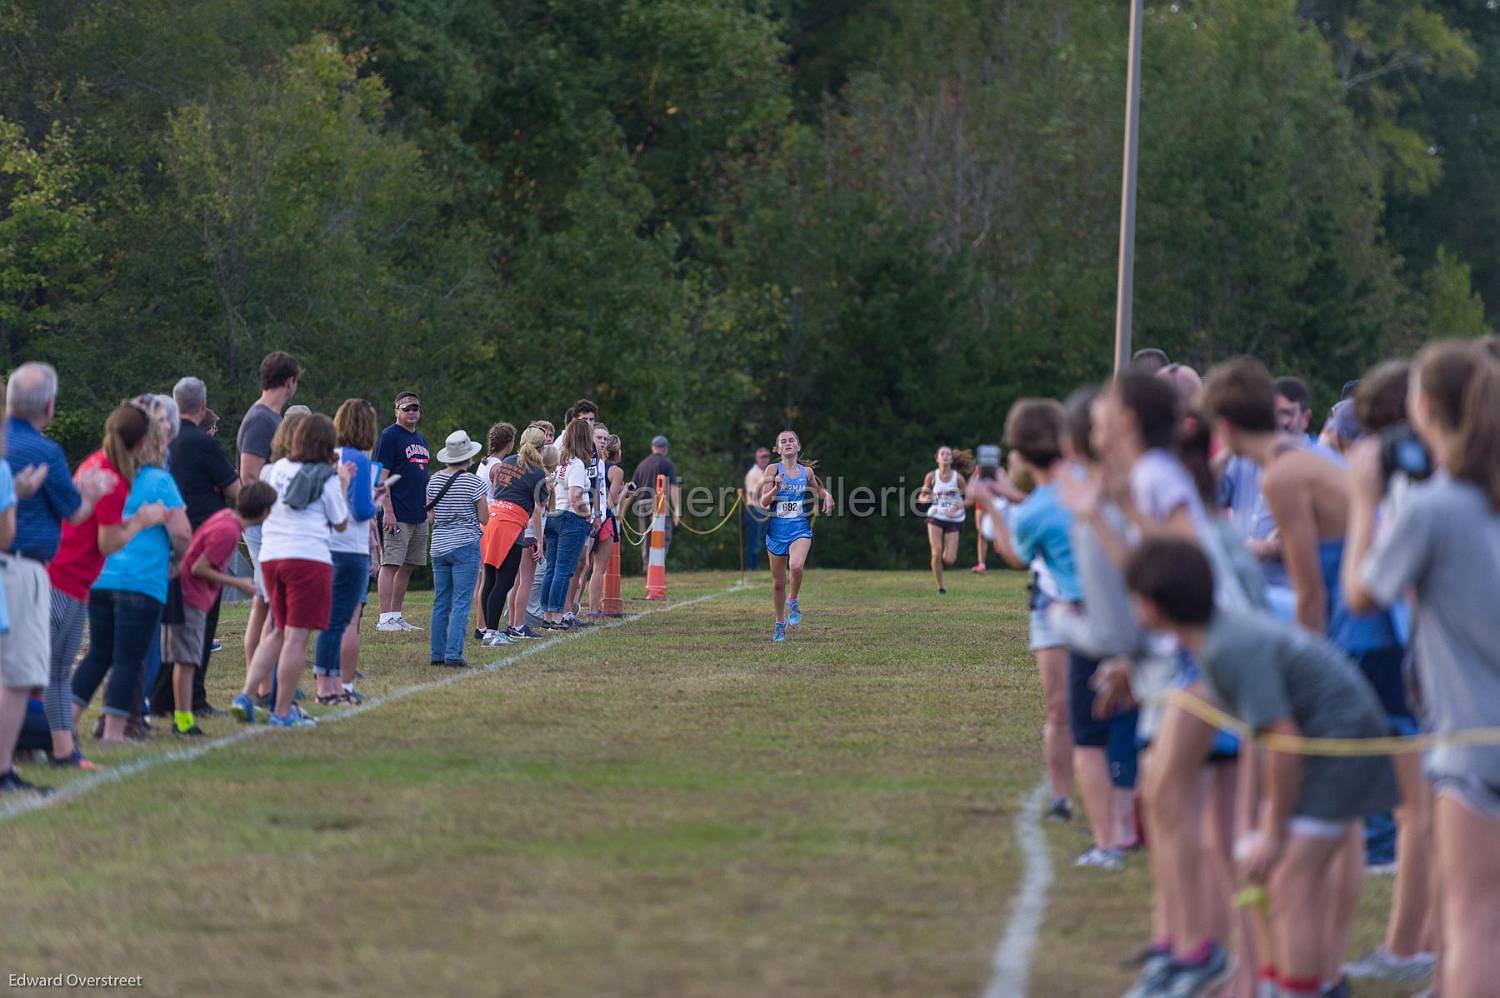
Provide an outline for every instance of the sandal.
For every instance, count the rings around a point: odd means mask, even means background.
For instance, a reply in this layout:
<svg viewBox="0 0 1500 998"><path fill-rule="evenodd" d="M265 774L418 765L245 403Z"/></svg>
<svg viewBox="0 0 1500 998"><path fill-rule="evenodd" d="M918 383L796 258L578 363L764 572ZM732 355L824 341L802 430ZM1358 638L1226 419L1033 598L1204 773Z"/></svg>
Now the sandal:
<svg viewBox="0 0 1500 998"><path fill-rule="evenodd" d="M74 752L68 756L54 758L50 760L52 766L58 768L74 768L86 771L97 771L103 768L85 757L76 747Z"/></svg>
<svg viewBox="0 0 1500 998"><path fill-rule="evenodd" d="M326 695L318 695L316 698L317 705L326 707L331 706L335 706L352 705L353 701L346 692L340 691L339 693Z"/></svg>

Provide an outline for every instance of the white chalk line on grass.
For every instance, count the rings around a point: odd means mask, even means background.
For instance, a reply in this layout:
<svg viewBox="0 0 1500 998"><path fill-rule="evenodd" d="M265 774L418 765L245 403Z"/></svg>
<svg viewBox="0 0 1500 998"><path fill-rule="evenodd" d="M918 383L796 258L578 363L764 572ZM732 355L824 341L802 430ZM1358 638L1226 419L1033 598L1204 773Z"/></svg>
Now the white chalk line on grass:
<svg viewBox="0 0 1500 998"><path fill-rule="evenodd" d="M1028 992L1029 964L1046 911L1047 895L1053 875L1050 857L1041 825L1043 807L1047 804L1048 785L1044 779L1029 795L1015 821L1015 827L1025 864L1022 882L1015 899L1005 931L995 950L990 979L984 991L984 998L1025 998Z"/></svg>
<svg viewBox="0 0 1500 998"><path fill-rule="evenodd" d="M594 634L635 622L654 614L682 609L736 592L747 587L743 581L737 581L725 589L664 606L651 608L627 616L531 643L523 649L494 662L473 668L454 671L441 678L401 687L336 713L321 715L318 719L318 728L350 719L392 703L507 668L524 659L567 641L584 639ZM27 795L0 808L0 825L23 814L70 802L106 785L170 764L193 761L215 751L230 747L275 730L264 724L250 724L232 734L181 749L146 756L131 762L100 770L67 785L50 796Z"/></svg>

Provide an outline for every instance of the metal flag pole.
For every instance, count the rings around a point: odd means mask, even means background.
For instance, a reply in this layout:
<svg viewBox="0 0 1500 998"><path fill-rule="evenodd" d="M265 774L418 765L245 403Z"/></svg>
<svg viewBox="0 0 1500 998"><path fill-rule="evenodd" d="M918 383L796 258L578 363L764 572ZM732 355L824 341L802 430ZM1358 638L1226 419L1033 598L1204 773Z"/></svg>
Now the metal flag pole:
<svg viewBox="0 0 1500 998"><path fill-rule="evenodd" d="M1127 74L1127 88L1121 214L1114 369L1117 375L1129 365L1132 349L1132 328L1135 220L1139 131L1141 38L1143 16L1141 0L1131 0L1131 20Z"/></svg>

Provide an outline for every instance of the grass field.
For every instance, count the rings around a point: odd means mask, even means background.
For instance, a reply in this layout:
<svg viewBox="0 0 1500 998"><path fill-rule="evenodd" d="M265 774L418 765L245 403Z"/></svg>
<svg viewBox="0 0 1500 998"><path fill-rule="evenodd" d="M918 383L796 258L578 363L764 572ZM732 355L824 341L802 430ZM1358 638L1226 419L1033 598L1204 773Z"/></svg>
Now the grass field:
<svg viewBox="0 0 1500 998"><path fill-rule="evenodd" d="M266 732L184 761L166 761L1 824L0 973L142 975L145 994L804 995L977 995L1024 867L1013 830L1016 812L1039 778L1040 696L1026 645L1021 576L963 574L940 602L917 574L811 572L804 596L806 622L786 645L772 647L766 578L732 592L733 575L674 575L667 610L556 642L496 669L389 701L313 731ZM1033 995L1118 994L1128 980L1115 961L1146 937L1147 882L1142 858L1122 875L1073 870L1071 860L1086 845L1082 824L1046 830L1057 874L1031 977ZM362 689L373 699L447 675L427 665L426 636L368 632ZM211 698L224 705L241 677L240 614L229 613L210 682ZM115 770L183 747L159 733L146 746L90 754ZM1376 939L1387 884L1371 882L1360 943ZM239 730L227 719L204 722L212 737ZM408 616L425 624L426 605L413 605ZM627 600L627 613L661 606Z"/></svg>

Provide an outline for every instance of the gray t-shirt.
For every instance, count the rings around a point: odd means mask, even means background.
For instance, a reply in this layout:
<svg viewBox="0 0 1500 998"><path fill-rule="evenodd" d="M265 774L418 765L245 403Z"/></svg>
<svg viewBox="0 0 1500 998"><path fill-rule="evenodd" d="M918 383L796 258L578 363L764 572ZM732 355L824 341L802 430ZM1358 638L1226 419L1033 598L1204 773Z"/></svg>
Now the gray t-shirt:
<svg viewBox="0 0 1500 998"><path fill-rule="evenodd" d="M1228 711L1259 733L1282 719L1291 719L1305 738L1379 738L1391 733L1380 702L1353 662L1324 640L1260 612L1220 608L1210 624L1200 666L1214 694ZM1333 821L1349 820L1394 806L1398 794L1389 757L1338 757L1304 756L1303 781L1293 814Z"/></svg>
<svg viewBox="0 0 1500 998"><path fill-rule="evenodd" d="M272 440L282 421L282 415L264 404L257 402L246 413L238 429L236 445L239 454L248 454L268 461Z"/></svg>
<svg viewBox="0 0 1500 998"><path fill-rule="evenodd" d="M1427 481L1412 485L1392 517L1383 523L1374 547L1362 567L1365 584L1376 600L1388 607L1414 589L1413 638L1420 697L1420 712L1438 734L1500 725L1500 616L1496 612L1496 594L1500 592L1500 519L1479 487L1439 472ZM1500 787L1500 747L1439 747L1432 752L1426 765L1430 775L1472 777Z"/></svg>

